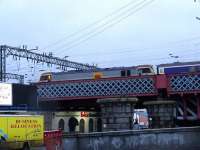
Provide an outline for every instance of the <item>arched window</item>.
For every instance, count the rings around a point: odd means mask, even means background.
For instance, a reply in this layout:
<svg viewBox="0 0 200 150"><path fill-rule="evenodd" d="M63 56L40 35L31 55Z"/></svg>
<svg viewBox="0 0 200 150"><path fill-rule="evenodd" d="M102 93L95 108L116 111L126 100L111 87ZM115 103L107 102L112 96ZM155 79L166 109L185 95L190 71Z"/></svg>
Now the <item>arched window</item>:
<svg viewBox="0 0 200 150"><path fill-rule="evenodd" d="M76 126L78 125L78 121L75 117L71 117L69 120L68 124L69 130L69 132L75 132Z"/></svg>
<svg viewBox="0 0 200 150"><path fill-rule="evenodd" d="M101 132L102 130L102 122L101 118L98 118L97 123L97 132Z"/></svg>
<svg viewBox="0 0 200 150"><path fill-rule="evenodd" d="M89 132L93 132L93 119L90 118L89 121Z"/></svg>
<svg viewBox="0 0 200 150"><path fill-rule="evenodd" d="M63 132L64 130L65 123L63 119L60 119L58 124L58 128L62 130Z"/></svg>
<svg viewBox="0 0 200 150"><path fill-rule="evenodd" d="M81 119L80 122L80 127L79 125L80 132L84 133L85 131L85 123L84 119Z"/></svg>

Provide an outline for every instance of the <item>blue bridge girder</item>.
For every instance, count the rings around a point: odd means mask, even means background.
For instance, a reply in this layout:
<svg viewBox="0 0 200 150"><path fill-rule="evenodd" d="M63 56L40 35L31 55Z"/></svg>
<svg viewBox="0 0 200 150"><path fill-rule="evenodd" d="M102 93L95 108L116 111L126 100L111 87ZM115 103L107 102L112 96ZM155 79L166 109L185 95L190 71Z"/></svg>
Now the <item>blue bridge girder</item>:
<svg viewBox="0 0 200 150"><path fill-rule="evenodd" d="M36 83L38 90L38 94L39 100L56 100L79 99L93 99L110 97L131 96L148 96L157 95L159 87L159 82L156 75L146 76L124 77L114 78L98 79L76 80L71 81L65 80L67 81L56 81ZM177 74L164 76L164 80L162 82L166 82L166 89L168 94L184 94L193 93L195 94L200 93L200 73L191 73L189 74Z"/></svg>
<svg viewBox="0 0 200 150"><path fill-rule="evenodd" d="M195 94L200 93L200 74L198 73L190 73L186 74L181 74L171 75L167 76L168 85L168 89L167 90L169 94L184 94L193 93Z"/></svg>
<svg viewBox="0 0 200 150"><path fill-rule="evenodd" d="M42 82L36 83L38 95L38 99L40 102L44 101L51 102L49 101L68 100L95 99L113 97L120 97L143 96L157 96L159 89L165 89L168 95L178 94L177 105L177 110L178 114L177 119L182 120L195 120L200 119L200 73L189 73L187 74L160 75L127 77L99 79L93 80L95 79L82 80L64 81L60 81Z"/></svg>
<svg viewBox="0 0 200 150"><path fill-rule="evenodd" d="M57 100L78 99L91 99L111 97L128 96L138 96L157 95L157 92L155 84L155 76L139 76L135 77L112 78L102 79L95 79L84 80L62 81L55 81L43 83L37 83L38 92L39 98L39 100Z"/></svg>

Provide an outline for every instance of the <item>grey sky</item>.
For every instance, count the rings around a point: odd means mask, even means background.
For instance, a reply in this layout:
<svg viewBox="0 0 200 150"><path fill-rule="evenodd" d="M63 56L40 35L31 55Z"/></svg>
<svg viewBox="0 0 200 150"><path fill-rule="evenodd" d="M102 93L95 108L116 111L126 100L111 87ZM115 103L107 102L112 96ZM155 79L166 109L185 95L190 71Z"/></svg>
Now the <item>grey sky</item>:
<svg viewBox="0 0 200 150"><path fill-rule="evenodd" d="M114 22L129 13L131 13L126 10L135 9L134 5L145 0L58 0L0 0L0 18L1 22L0 35L1 44L6 44L16 46L25 44L32 48L38 45L41 50L37 52L53 52L55 56L63 57L68 55L70 60L86 63L97 63L100 67L123 66L131 66L139 64L156 64L176 61L168 56L169 53L180 56L179 61L199 60L200 52L200 21L194 18L200 15L200 2L191 0L155 0L150 4L144 7L136 13L131 15L119 23ZM127 13L120 14L116 13L108 18L106 18L101 22L74 36L70 38L63 38L112 13L114 11L131 2L133 1L132 5L123 10ZM106 22L108 26L111 24L116 24L101 33L76 46L69 49L71 43L75 41L72 45L79 43L78 39L82 40L87 39L92 31ZM27 71L26 66L18 62L14 64L20 65L17 70L23 71ZM10 72L17 69L12 63L8 64L8 69ZM53 46L51 45L58 40L62 41ZM98 28L97 32L102 30L105 26L102 28ZM34 69L39 69L34 66ZM148 2L152 0L146 0Z"/></svg>

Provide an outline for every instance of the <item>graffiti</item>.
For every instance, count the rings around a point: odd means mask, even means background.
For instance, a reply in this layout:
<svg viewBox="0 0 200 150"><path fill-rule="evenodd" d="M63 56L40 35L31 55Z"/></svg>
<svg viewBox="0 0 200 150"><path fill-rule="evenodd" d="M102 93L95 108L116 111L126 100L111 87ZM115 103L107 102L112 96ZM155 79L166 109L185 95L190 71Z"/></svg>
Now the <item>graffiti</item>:
<svg viewBox="0 0 200 150"><path fill-rule="evenodd" d="M4 142L8 139L8 135L4 133L2 129L0 129L0 142Z"/></svg>
<svg viewBox="0 0 200 150"><path fill-rule="evenodd" d="M120 138L113 138L112 141L113 142L111 142L115 149L121 149L123 143L121 139L120 141Z"/></svg>
<svg viewBox="0 0 200 150"><path fill-rule="evenodd" d="M130 149L132 149L136 147L140 144L140 137L138 136L139 137L135 136L133 137L126 137L125 139L125 143L127 143L127 147Z"/></svg>
<svg viewBox="0 0 200 150"><path fill-rule="evenodd" d="M88 147L92 149L93 150L100 150L102 145L104 145L104 140L103 142L102 138L96 138L98 139L90 140L88 146Z"/></svg>

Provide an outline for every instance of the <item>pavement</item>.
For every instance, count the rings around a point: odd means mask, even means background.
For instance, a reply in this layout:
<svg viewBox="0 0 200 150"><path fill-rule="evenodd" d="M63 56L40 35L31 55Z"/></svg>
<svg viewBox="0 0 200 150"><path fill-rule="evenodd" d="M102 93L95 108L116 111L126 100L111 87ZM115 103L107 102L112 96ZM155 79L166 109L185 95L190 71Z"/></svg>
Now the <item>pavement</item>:
<svg viewBox="0 0 200 150"><path fill-rule="evenodd" d="M39 147L35 148L31 148L30 150L46 150L46 148L44 147ZM56 148L58 149L54 149L57 150L61 150L63 148Z"/></svg>
<svg viewBox="0 0 200 150"><path fill-rule="evenodd" d="M31 150L46 150L46 148L44 147L39 147L35 148L31 148Z"/></svg>

